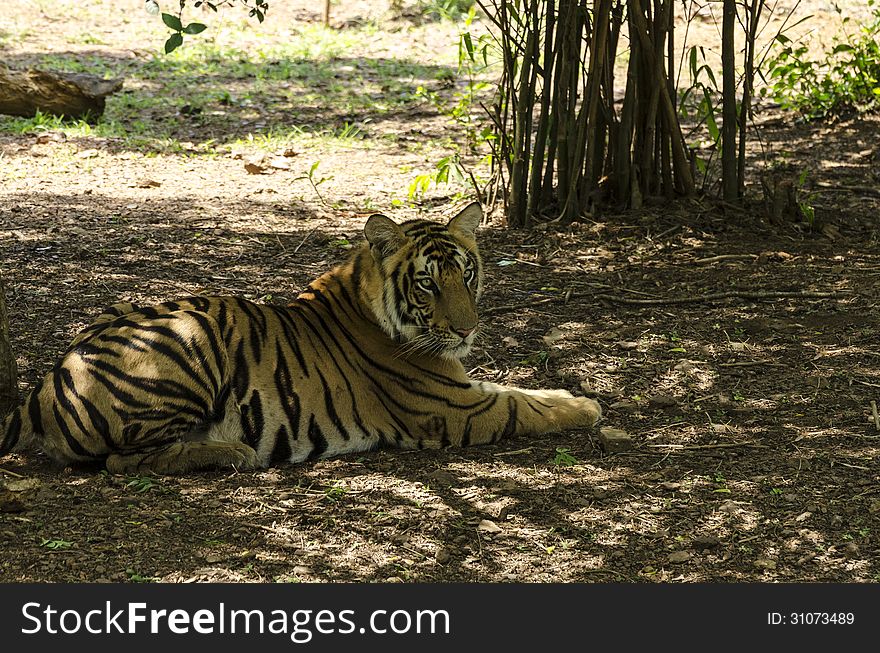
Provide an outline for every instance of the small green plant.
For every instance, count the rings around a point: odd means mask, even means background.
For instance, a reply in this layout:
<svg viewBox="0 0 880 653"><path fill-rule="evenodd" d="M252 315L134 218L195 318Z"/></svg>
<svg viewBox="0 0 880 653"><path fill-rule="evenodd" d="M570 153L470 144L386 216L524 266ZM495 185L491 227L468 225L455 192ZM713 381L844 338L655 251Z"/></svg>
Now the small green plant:
<svg viewBox="0 0 880 653"><path fill-rule="evenodd" d="M807 44L794 42L782 34L776 36L778 50L768 62L769 78L773 85L767 91L786 108L794 109L809 119L817 119L853 111L862 112L880 108L880 8L875 7L875 0L868 0L868 6L873 7L870 20L860 25L854 33L845 32L850 20L847 16L841 19L845 34L844 38L835 38L833 47L817 60L809 59ZM835 5L836 12L842 13L841 9Z"/></svg>
<svg viewBox="0 0 880 653"><path fill-rule="evenodd" d="M345 496L348 491L344 484L338 483L325 489L325 495L330 501L335 502L339 501Z"/></svg>
<svg viewBox="0 0 880 653"><path fill-rule="evenodd" d="M126 483L125 487L133 490L138 493L143 493L160 486L160 485L155 478L147 476L138 476L136 477L131 477Z"/></svg>
<svg viewBox="0 0 880 653"><path fill-rule="evenodd" d="M457 21L475 10L475 0L422 0L419 4L419 8L423 14L433 19L437 19Z"/></svg>
<svg viewBox="0 0 880 653"><path fill-rule="evenodd" d="M713 489L713 493L721 493L728 494L732 491L727 487L727 481L723 474L716 472L712 478L713 483L717 486Z"/></svg>
<svg viewBox="0 0 880 653"><path fill-rule="evenodd" d="M439 93L427 90L422 86L417 87L415 95L430 103L441 113L447 116L464 131L465 139L464 148L456 143L454 152L438 161L433 172L417 176L410 185L408 194L410 201L420 198L432 185L447 184L454 182L472 183L475 191L480 194L480 182L475 174L463 164L461 155L462 149L476 155L484 145L491 145L496 138L492 126L480 124L474 117L474 109L479 105L481 94L489 89L489 83L480 76L496 62L495 46L489 35L473 36L469 30L476 15L472 0L466 0L467 10L458 44L458 77L466 81L463 89L452 94L452 101L445 101ZM445 71L437 79L449 85L455 84L455 76ZM483 158L482 163L491 165L492 157L491 152ZM447 0L450 5L463 0Z"/></svg>
<svg viewBox="0 0 880 653"><path fill-rule="evenodd" d="M307 174L294 179L294 181L304 180L308 180L321 203L326 206L330 206L319 190L319 186L324 183L333 179L333 175L326 177L318 177L317 172L320 162L319 160L312 163Z"/></svg>
<svg viewBox="0 0 880 653"><path fill-rule="evenodd" d="M408 192L408 196L411 201L418 199L426 193L432 185L447 184L451 181L461 181L465 179L465 170L461 163L458 153L456 152L438 161L433 172L416 176L409 188Z"/></svg>
<svg viewBox="0 0 880 653"><path fill-rule="evenodd" d="M40 546L52 550L61 550L69 548L74 544L68 540L60 539L42 539Z"/></svg>
<svg viewBox="0 0 880 653"><path fill-rule="evenodd" d="M541 350L533 353L524 359L520 361L520 364L524 366L536 367L537 368L546 363L549 357L549 352Z"/></svg>
<svg viewBox="0 0 880 653"><path fill-rule="evenodd" d="M577 465L581 462L570 453L570 449L566 447L556 447L556 453L553 460L553 464L558 467L561 466L570 466Z"/></svg>
<svg viewBox="0 0 880 653"><path fill-rule="evenodd" d="M125 572L131 582L140 583L150 583L156 581L155 577L146 576L139 573L133 569L125 569Z"/></svg>

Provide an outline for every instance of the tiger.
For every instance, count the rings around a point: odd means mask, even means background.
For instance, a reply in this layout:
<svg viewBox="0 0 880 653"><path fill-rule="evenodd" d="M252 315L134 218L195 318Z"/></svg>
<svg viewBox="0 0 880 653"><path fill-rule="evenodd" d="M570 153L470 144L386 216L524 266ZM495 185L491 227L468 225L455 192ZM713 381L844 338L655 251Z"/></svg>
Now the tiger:
<svg viewBox="0 0 880 653"><path fill-rule="evenodd" d="M255 469L389 447L420 450L494 443L506 438L593 427L603 414L597 401L562 390L522 389L469 378L460 359L469 353L480 327L476 305L484 290L484 267L474 235L484 216L479 203L470 204L445 223L421 218L399 223L380 213L369 216L363 229L364 240L343 263L318 277L287 306L258 303L236 296L194 296L149 306L121 303L108 308L76 336L55 365L3 422L0 455L36 447L61 466L94 462L117 474L178 474L207 469Z"/></svg>

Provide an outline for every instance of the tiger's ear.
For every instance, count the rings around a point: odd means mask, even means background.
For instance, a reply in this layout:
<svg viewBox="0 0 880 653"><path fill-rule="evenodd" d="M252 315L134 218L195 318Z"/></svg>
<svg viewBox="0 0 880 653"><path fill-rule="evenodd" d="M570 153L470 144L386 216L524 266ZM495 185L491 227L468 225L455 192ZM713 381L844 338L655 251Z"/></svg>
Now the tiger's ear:
<svg viewBox="0 0 880 653"><path fill-rule="evenodd" d="M482 208L478 202L473 202L466 207L449 221L447 226L449 231L461 233L473 239L475 230L480 226L483 218Z"/></svg>
<svg viewBox="0 0 880 653"><path fill-rule="evenodd" d="M374 251L378 250L382 254L386 255L398 249L404 242L405 236L400 226L392 220L386 216L381 214L374 214L369 217L364 227L364 234Z"/></svg>

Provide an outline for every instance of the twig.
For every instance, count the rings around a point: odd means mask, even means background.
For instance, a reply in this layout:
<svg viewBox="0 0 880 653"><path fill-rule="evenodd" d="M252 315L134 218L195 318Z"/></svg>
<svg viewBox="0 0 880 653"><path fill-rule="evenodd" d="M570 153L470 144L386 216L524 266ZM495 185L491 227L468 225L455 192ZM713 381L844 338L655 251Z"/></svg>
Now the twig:
<svg viewBox="0 0 880 653"><path fill-rule="evenodd" d="M872 400L870 403L873 417L876 430L880 432L880 415L878 415L878 411L876 401Z"/></svg>
<svg viewBox="0 0 880 653"><path fill-rule="evenodd" d="M0 473L1 473L17 478L22 479L26 478L26 476L7 470L3 468L0 468Z"/></svg>
<svg viewBox="0 0 880 653"><path fill-rule="evenodd" d="M753 441L736 443L725 443L701 445L658 444L648 444L647 447L658 448L669 448L677 450L700 450L722 448L751 447L758 448L770 448L766 445L760 444Z"/></svg>
<svg viewBox="0 0 880 653"><path fill-rule="evenodd" d="M838 292L801 291L771 291L755 292L734 290L725 292L674 298L648 299L632 299L606 294L600 294L592 295L593 298L622 304L645 305L678 304L706 302L724 299L734 298L752 300L766 300L788 298L794 298L835 299L840 298L842 294Z"/></svg>
<svg viewBox="0 0 880 653"><path fill-rule="evenodd" d="M296 254L305 243L308 239L319 227L315 227L308 232L299 244L293 251L293 254Z"/></svg>
<svg viewBox="0 0 880 653"><path fill-rule="evenodd" d="M564 297L549 297L538 300L530 301L526 301L520 304L512 304L497 306L485 309L480 312L484 316L491 316L512 311L521 310L525 308L564 300Z"/></svg>
<svg viewBox="0 0 880 653"><path fill-rule="evenodd" d="M723 299L735 298L751 300L767 300L787 298L826 299L840 299L844 294L840 292L798 291L765 291L761 292L735 291L675 298L639 299L633 299L607 294L595 294L587 292L576 292L569 295L557 297L549 297L537 300L526 300L520 304L510 304L487 308L482 311L482 316L492 316L507 312L528 308L539 305L558 302L563 302L568 299L586 298L604 300L616 303L632 305L653 305L676 304L707 302Z"/></svg>
<svg viewBox="0 0 880 653"><path fill-rule="evenodd" d="M852 379L852 382L871 387L880 388L880 384L871 383L866 381L864 381L857 379Z"/></svg>
<svg viewBox="0 0 880 653"><path fill-rule="evenodd" d="M770 361L762 360L760 361L748 361L724 363L720 363L718 367L743 367L765 365L779 367L787 367L787 365Z"/></svg>
<svg viewBox="0 0 880 653"><path fill-rule="evenodd" d="M653 240L658 240L673 233L681 228L681 225L676 225L656 235L649 238Z"/></svg>
<svg viewBox="0 0 880 653"><path fill-rule="evenodd" d="M829 191L848 192L853 192L873 196L880 196L880 192L877 188L865 186L832 184L826 182L818 181L814 184Z"/></svg>
<svg viewBox="0 0 880 653"><path fill-rule="evenodd" d="M504 456L517 455L527 453L532 451L534 447L527 447L521 449L509 451L501 452L492 455L496 457Z"/></svg>
<svg viewBox="0 0 880 653"><path fill-rule="evenodd" d="M725 254L689 261L694 264L705 264L728 260L746 260L759 258L754 254Z"/></svg>

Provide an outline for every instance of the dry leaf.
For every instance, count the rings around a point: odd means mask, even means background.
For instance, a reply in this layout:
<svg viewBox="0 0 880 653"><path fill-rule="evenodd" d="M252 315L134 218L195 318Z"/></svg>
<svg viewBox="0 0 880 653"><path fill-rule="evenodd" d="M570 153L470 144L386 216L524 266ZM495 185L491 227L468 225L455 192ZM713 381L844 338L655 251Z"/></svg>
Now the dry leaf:
<svg viewBox="0 0 880 653"><path fill-rule="evenodd" d="M565 333L559 329L554 326L549 332L542 337L543 342L548 346L552 345L565 337Z"/></svg>
<svg viewBox="0 0 880 653"><path fill-rule="evenodd" d="M266 168L254 163L248 162L244 166L246 171L250 174L263 174L266 172Z"/></svg>

